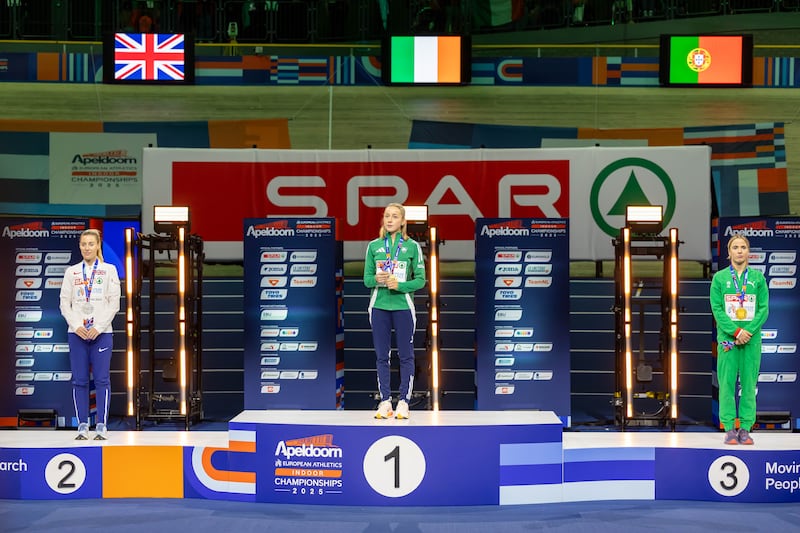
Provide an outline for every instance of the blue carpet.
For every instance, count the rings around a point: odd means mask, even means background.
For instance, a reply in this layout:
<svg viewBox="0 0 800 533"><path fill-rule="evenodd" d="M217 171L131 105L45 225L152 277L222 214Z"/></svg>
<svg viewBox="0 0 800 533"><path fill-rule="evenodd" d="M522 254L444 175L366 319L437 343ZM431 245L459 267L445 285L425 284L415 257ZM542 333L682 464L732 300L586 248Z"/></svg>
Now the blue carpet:
<svg viewBox="0 0 800 533"><path fill-rule="evenodd" d="M776 532L800 531L800 506L796 504L759 504L668 501L628 501L569 503L500 507L447 507L441 508L304 506L183 499L107 499L103 500L41 501L0 500L0 529L3 533L51 531L68 532L102 531L148 533L284 532L303 533L307 531L383 533L466 533L552 531L604 533L671 531L704 533L729 528L739 533L767 531Z"/></svg>

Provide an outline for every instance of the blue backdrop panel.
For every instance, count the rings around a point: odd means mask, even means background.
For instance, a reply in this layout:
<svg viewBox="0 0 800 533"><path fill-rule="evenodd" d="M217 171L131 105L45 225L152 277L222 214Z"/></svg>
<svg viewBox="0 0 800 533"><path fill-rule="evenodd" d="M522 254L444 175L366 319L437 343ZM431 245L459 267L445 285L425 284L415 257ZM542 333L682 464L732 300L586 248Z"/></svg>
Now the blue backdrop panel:
<svg viewBox="0 0 800 533"><path fill-rule="evenodd" d="M476 371L478 410L535 409L554 411L567 424L570 413L569 272L568 219L476 219L476 332L477 346Z"/></svg>
<svg viewBox="0 0 800 533"><path fill-rule="evenodd" d="M800 218L773 218L739 217L734 218L720 218L718 223L719 241L719 268L726 268L729 263L727 256L727 246L732 234L738 232L745 234L750 242L751 252L749 262L750 268L759 269L768 281L770 301L769 317L762 328L762 358L757 390L757 412L791 412L795 428L800 427L800 359L797 352L800 334L797 324L800 313L800 288L797 283L798 276L797 267L800 250ZM714 393L713 412L714 421L718 423L718 399ZM716 372L716 359L714 359L714 369Z"/></svg>
<svg viewBox="0 0 800 533"><path fill-rule="evenodd" d="M341 317L341 243L335 240L335 219L248 219L244 220L245 342L244 371L245 409L289 408L318 409L343 408L342 383L336 373L343 372L343 329Z"/></svg>
<svg viewBox="0 0 800 533"><path fill-rule="evenodd" d="M67 326L59 310L59 294L65 269L80 260L77 243L79 234L89 226L87 219L2 218L0 240L0 273L8 282L0 286L0 302L5 310L0 323L0 418L16 418L18 409L54 409L70 423L73 412L71 393L71 376L67 338ZM58 425L66 424L61 418Z"/></svg>

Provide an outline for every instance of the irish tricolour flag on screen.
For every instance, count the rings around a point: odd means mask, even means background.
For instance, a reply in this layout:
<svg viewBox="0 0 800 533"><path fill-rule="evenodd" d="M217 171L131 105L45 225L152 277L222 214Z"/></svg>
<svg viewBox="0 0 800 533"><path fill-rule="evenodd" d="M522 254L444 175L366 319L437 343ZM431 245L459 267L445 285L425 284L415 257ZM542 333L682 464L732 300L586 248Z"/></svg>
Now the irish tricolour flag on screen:
<svg viewBox="0 0 800 533"><path fill-rule="evenodd" d="M676 84L742 84L743 36L671 36L670 41L670 82Z"/></svg>
<svg viewBox="0 0 800 533"><path fill-rule="evenodd" d="M396 83L461 83L461 37L455 36L393 36L391 46L391 80Z"/></svg>

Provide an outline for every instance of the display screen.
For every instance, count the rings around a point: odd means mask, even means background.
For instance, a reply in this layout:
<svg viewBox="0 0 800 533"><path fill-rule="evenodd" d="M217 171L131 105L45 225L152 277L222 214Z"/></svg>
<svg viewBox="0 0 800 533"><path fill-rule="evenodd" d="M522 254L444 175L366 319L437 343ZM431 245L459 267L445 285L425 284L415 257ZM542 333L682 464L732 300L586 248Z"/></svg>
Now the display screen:
<svg viewBox="0 0 800 533"><path fill-rule="evenodd" d="M382 77L385 84L455 85L468 83L471 79L471 42L467 36L449 35L401 36L396 35L388 37L382 48Z"/></svg>
<svg viewBox="0 0 800 533"><path fill-rule="evenodd" d="M116 33L105 37L103 58L104 82L111 83L189 84L194 83L194 44L192 36L186 34Z"/></svg>
<svg viewBox="0 0 800 533"><path fill-rule="evenodd" d="M705 86L734 87L751 86L752 80L753 45L752 35L662 35L660 45L660 64L659 75L661 84L668 86Z"/></svg>

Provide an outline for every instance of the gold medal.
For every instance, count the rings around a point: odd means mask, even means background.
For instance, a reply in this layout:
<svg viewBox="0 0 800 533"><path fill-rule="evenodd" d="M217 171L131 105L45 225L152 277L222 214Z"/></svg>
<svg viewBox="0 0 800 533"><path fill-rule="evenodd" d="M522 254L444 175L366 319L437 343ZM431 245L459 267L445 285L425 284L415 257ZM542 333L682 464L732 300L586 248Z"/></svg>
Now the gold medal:
<svg viewBox="0 0 800 533"><path fill-rule="evenodd" d="M740 307L736 309L736 318L738 319L742 319L746 318L747 314L746 310L742 307Z"/></svg>

